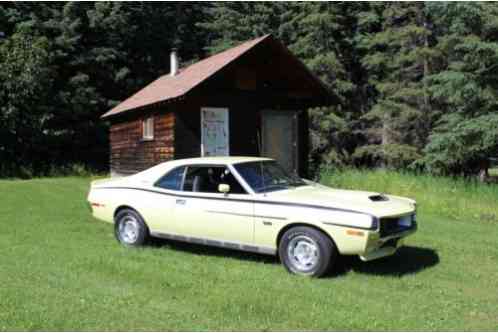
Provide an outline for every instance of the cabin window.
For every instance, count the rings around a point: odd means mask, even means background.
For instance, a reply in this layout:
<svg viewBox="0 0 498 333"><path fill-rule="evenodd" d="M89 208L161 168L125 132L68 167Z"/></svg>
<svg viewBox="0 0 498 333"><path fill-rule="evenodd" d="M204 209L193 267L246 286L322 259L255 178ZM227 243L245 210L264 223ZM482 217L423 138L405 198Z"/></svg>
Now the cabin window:
<svg viewBox="0 0 498 333"><path fill-rule="evenodd" d="M154 139L154 119L153 117L149 117L143 120L143 139L146 140L150 140Z"/></svg>

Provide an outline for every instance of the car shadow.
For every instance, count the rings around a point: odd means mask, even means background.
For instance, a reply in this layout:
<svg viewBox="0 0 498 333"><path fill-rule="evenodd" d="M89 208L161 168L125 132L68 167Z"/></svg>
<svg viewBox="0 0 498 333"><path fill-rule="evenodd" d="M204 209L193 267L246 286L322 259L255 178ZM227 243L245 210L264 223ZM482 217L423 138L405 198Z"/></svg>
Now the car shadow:
<svg viewBox="0 0 498 333"><path fill-rule="evenodd" d="M403 246L392 256L367 262L360 260L358 256L339 256L333 268L325 277L336 277L346 275L352 271L364 274L380 275L400 277L409 274L414 274L418 272L434 266L438 264L440 260L436 251L432 249L412 246ZM160 248L163 247L178 251L186 252L197 255L203 255L230 258L247 261L269 264L280 265L280 261L278 257L274 256L228 249L189 243L177 241L154 238L148 246Z"/></svg>
<svg viewBox="0 0 498 333"><path fill-rule="evenodd" d="M395 254L391 256L376 260L365 262L356 256L341 256L337 262L334 269L331 274L334 276L344 275L351 271L366 274L390 276L401 277L405 275L414 274L437 265L440 261L439 256L435 250L430 248L417 247L413 246L402 246Z"/></svg>

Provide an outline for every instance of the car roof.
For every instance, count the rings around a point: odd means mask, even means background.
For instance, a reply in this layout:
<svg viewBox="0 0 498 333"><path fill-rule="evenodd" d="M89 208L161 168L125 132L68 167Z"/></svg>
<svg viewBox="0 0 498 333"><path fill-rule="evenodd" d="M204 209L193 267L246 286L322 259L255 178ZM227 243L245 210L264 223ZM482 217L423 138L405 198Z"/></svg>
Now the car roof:
<svg viewBox="0 0 498 333"><path fill-rule="evenodd" d="M260 161L271 160L270 158L260 157L238 156L214 156L212 157L199 157L195 158L181 159L165 162L163 164L172 164L174 163L178 165L191 164L233 164L238 163Z"/></svg>
<svg viewBox="0 0 498 333"><path fill-rule="evenodd" d="M218 156L216 157L203 157L183 159L172 160L164 162L148 169L131 176L133 179L143 181L154 181L160 178L167 172L179 166L186 165L203 165L210 164L214 165L221 164L234 164L247 162L266 161L271 161L271 158L259 157L237 156Z"/></svg>

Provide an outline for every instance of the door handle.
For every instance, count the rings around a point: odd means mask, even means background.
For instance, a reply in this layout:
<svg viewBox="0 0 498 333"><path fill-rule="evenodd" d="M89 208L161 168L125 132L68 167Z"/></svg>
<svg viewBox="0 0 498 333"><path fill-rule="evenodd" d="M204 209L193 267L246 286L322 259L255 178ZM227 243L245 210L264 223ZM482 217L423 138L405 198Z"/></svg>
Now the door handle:
<svg viewBox="0 0 498 333"><path fill-rule="evenodd" d="M176 204L183 205L187 204L186 203L186 200L182 199L176 199Z"/></svg>

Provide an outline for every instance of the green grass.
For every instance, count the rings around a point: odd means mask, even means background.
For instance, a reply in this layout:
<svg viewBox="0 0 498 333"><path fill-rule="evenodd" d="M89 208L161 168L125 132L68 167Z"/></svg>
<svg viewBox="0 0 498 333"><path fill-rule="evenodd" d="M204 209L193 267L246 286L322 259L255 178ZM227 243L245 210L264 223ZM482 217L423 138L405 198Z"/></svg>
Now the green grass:
<svg viewBox="0 0 498 333"><path fill-rule="evenodd" d="M374 189L417 198L421 204L419 214L419 230L397 255L385 260L363 263L354 258L344 258L338 265L336 276L317 280L289 275L274 258L209 248L160 242L144 249L134 250L122 248L114 239L111 225L94 220L86 209L85 200L89 178L59 178L22 181L0 181L0 330L299 330L498 330L498 223L472 218L480 215L483 208L487 214L498 214L498 209L491 205L498 200L496 187L484 187L428 178L375 172L348 172L340 175L326 176L326 180L345 187Z"/></svg>

